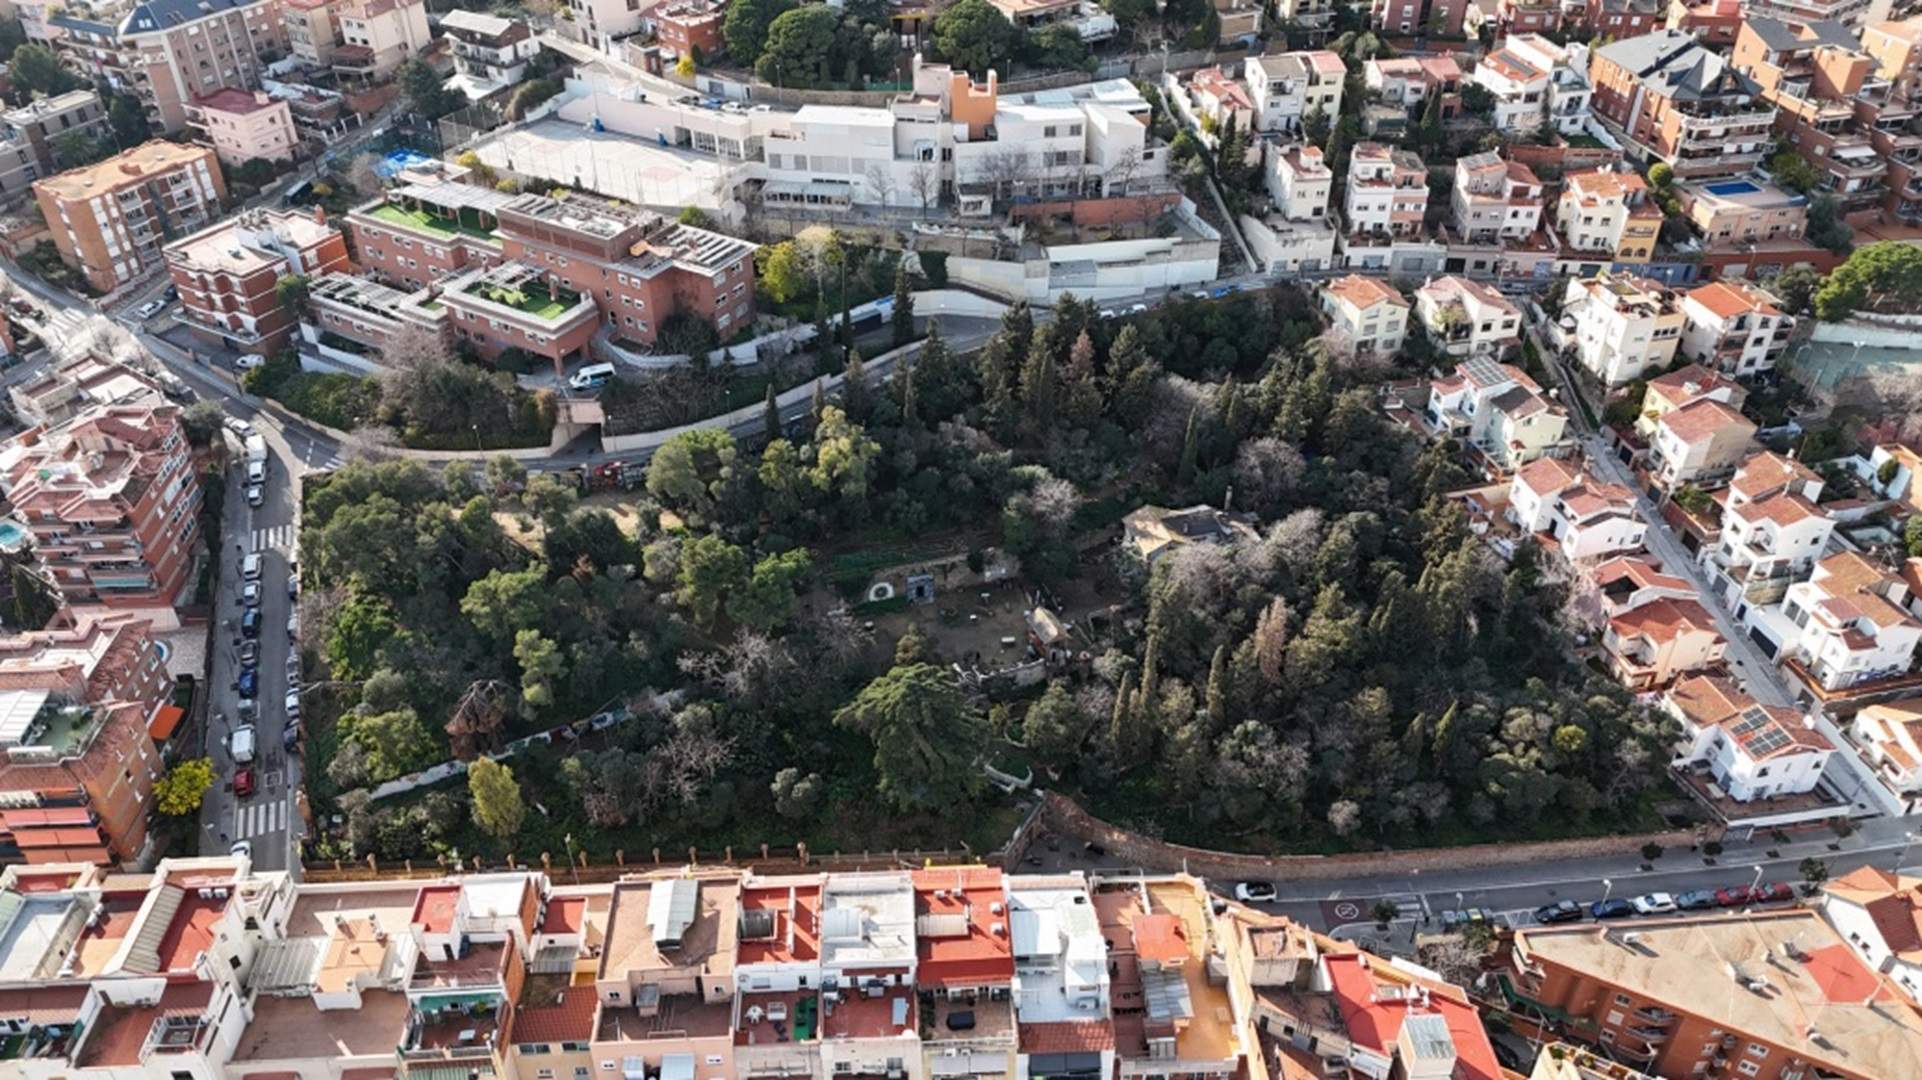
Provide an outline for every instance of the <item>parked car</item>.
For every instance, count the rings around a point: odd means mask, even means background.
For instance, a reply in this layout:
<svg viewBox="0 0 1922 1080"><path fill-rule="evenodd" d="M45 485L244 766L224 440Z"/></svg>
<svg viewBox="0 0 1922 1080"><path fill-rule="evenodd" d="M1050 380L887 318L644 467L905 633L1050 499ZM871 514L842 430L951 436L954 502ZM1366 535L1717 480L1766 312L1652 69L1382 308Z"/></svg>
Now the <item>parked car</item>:
<svg viewBox="0 0 1922 1080"><path fill-rule="evenodd" d="M235 362L235 367L239 370L250 370L263 366L267 359L262 354L245 354L238 357Z"/></svg>
<svg viewBox="0 0 1922 1080"><path fill-rule="evenodd" d="M1136 303L1128 307L1128 315L1138 315L1147 313L1150 307L1145 303Z"/></svg>
<svg viewBox="0 0 1922 1080"><path fill-rule="evenodd" d="M256 461L247 463L246 475L248 484L254 486L263 485L266 478L266 463L261 461Z"/></svg>
<svg viewBox="0 0 1922 1080"><path fill-rule="evenodd" d="M230 855L234 857L251 859L251 841L243 839L233 843L230 849Z"/></svg>
<svg viewBox="0 0 1922 1080"><path fill-rule="evenodd" d="M247 724L233 730L229 745L230 755L237 764L245 765L253 762L256 752L256 730L253 725Z"/></svg>
<svg viewBox="0 0 1922 1080"><path fill-rule="evenodd" d="M290 574L287 584L287 590L289 599L294 599L298 597L299 593L299 585L297 577Z"/></svg>
<svg viewBox="0 0 1922 1080"><path fill-rule="evenodd" d="M249 506L257 508L264 504L264 494L263 485L253 484L246 489L246 500Z"/></svg>
<svg viewBox="0 0 1922 1080"><path fill-rule="evenodd" d="M1475 908L1468 908L1459 910L1444 910L1441 916L1444 930L1450 931L1476 924L1487 924L1490 920L1489 914L1485 909Z"/></svg>
<svg viewBox="0 0 1922 1080"><path fill-rule="evenodd" d="M1753 890L1751 902L1757 903L1772 902L1783 902L1795 899L1795 892L1793 887L1787 883L1776 882L1764 884Z"/></svg>
<svg viewBox="0 0 1922 1080"><path fill-rule="evenodd" d="M1749 886L1742 885L1722 888L1715 892L1716 902L1722 907L1736 907L1751 903L1753 894Z"/></svg>
<svg viewBox="0 0 1922 1080"><path fill-rule="evenodd" d="M261 585L258 579L243 581L241 592L241 601L243 606L250 607L258 606L261 602Z"/></svg>
<svg viewBox="0 0 1922 1080"><path fill-rule="evenodd" d="M1666 914L1675 912L1678 906L1673 896L1663 892L1653 892L1633 898L1632 903L1637 913L1645 915L1654 914Z"/></svg>
<svg viewBox="0 0 1922 1080"><path fill-rule="evenodd" d="M1634 906L1628 899L1614 898L1593 903L1590 907L1590 915L1597 920L1605 920L1632 916L1637 912Z"/></svg>
<svg viewBox="0 0 1922 1080"><path fill-rule="evenodd" d="M286 630L289 642L297 642L299 635L299 617L297 611L289 615L286 624Z"/></svg>
<svg viewBox="0 0 1922 1080"><path fill-rule="evenodd" d="M1244 902L1273 902L1277 897L1277 891L1272 883L1259 881L1244 881L1236 884L1234 891L1237 900Z"/></svg>
<svg viewBox="0 0 1922 1080"><path fill-rule="evenodd" d="M300 714L300 694L298 689L290 689L286 694L284 699L285 715L290 719L298 718Z"/></svg>
<svg viewBox="0 0 1922 1080"><path fill-rule="evenodd" d="M238 417L228 416L222 422L228 431L243 439L253 434L253 427L249 421Z"/></svg>
<svg viewBox="0 0 1922 1080"><path fill-rule="evenodd" d="M242 666L252 666L258 663L260 647L258 641L243 641L239 649L239 658Z"/></svg>
<svg viewBox="0 0 1922 1080"><path fill-rule="evenodd" d="M255 790L255 779L254 770L250 767L243 767L236 770L233 776L233 790L237 797L249 797L253 795Z"/></svg>
<svg viewBox="0 0 1922 1080"><path fill-rule="evenodd" d="M150 319L167 308L167 301L163 299L155 299L139 306L135 312L137 318L144 321Z"/></svg>
<svg viewBox="0 0 1922 1080"><path fill-rule="evenodd" d="M300 736L300 730L297 725L290 722L283 730L283 747L289 753L297 753Z"/></svg>
<svg viewBox="0 0 1922 1080"><path fill-rule="evenodd" d="M242 561L242 576L244 580L257 580L261 578L263 570L263 558L258 552L245 555Z"/></svg>
<svg viewBox="0 0 1922 1080"><path fill-rule="evenodd" d="M241 631L244 638L255 638L259 636L261 620L261 609L257 607L249 607L243 612L241 620Z"/></svg>
<svg viewBox="0 0 1922 1080"><path fill-rule="evenodd" d="M244 668L239 674L236 684L236 688L239 694L244 697L253 697L257 696L258 681L257 668Z"/></svg>
<svg viewBox="0 0 1922 1080"><path fill-rule="evenodd" d="M174 302L179 300L179 295L177 287L170 284L164 290L162 296L167 302Z"/></svg>
<svg viewBox="0 0 1922 1080"><path fill-rule="evenodd" d="M1701 910L1715 907L1717 903L1716 893L1712 890L1691 890L1675 896L1675 902L1678 909L1683 910Z"/></svg>
<svg viewBox="0 0 1922 1080"><path fill-rule="evenodd" d="M1584 915L1583 907L1573 901L1564 899L1535 909L1534 916L1537 922L1544 924L1553 924L1581 920Z"/></svg>

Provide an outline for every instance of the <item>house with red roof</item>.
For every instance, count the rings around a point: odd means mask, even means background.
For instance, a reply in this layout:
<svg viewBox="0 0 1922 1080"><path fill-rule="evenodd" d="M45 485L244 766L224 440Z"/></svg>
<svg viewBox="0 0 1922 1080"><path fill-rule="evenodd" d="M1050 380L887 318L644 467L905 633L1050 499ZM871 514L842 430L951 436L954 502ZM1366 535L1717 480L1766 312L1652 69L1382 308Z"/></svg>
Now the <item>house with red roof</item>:
<svg viewBox="0 0 1922 1080"><path fill-rule="evenodd" d="M1912 800L1922 793L1922 698L1906 698L1900 700L1877 703L1862 709L1851 722L1851 734L1858 745L1865 760L1874 768L1877 778L1903 796Z"/></svg>
<svg viewBox="0 0 1922 1080"><path fill-rule="evenodd" d="M1863 961L1884 974L1918 1003L1922 1005L1922 879L1865 865L1825 883L1817 908L1835 931L1856 949Z"/></svg>
<svg viewBox="0 0 1922 1080"><path fill-rule="evenodd" d="M1788 348L1796 325L1795 318L1784 313L1773 296L1756 286L1731 277L1694 288L1683 295L1681 305L1685 323L1681 344L1681 354L1729 375L1749 376L1769 371Z"/></svg>
<svg viewBox="0 0 1922 1080"><path fill-rule="evenodd" d="M1510 482L1503 515L1508 522L1558 551L1563 558L1573 563L1641 549L1647 526L1637 511L1633 492L1622 486L1602 481L1588 472L1581 462L1544 456L1520 468Z"/></svg>
<svg viewBox="0 0 1922 1080"><path fill-rule="evenodd" d="M1731 799L1744 803L1815 791L1836 746L1796 709L1760 705L1726 676L1697 675L1674 684L1662 697L1662 707L1684 726L1683 749L1675 760L1679 766L1709 773L1715 785Z"/></svg>
<svg viewBox="0 0 1922 1080"><path fill-rule="evenodd" d="M1686 484L1710 487L1730 477L1756 448L1754 436L1759 427L1736 408L1712 398L1698 398L1660 417L1650 444L1650 469L1661 486L1672 491Z"/></svg>
<svg viewBox="0 0 1922 1080"><path fill-rule="evenodd" d="M1615 675L1631 690L1641 692L1663 687L1684 674L1706 670L1720 663L1727 645L1708 611L1694 598L1662 598L1642 605L1609 619L1603 637L1603 646Z"/></svg>
<svg viewBox="0 0 1922 1080"><path fill-rule="evenodd" d="M1850 551L1832 555L1817 562L1810 579L1790 585L1780 607L1749 606L1747 620L1752 637L1759 633L1789 670L1826 698L1849 697L1897 687L1910 678L1918 644L1922 644L1922 621L1908 609L1910 597L1906 583L1863 555Z"/></svg>
<svg viewBox="0 0 1922 1080"><path fill-rule="evenodd" d="M1770 451L1753 455L1738 468L1728 487L1719 494L1722 507L1722 528L1719 543L1704 554L1706 565L1721 572L1718 584L1733 606L1738 603L1771 604L1781 601L1791 583L1807 576L1825 550L1836 524L1818 504L1825 483L1820 475L1798 461Z"/></svg>

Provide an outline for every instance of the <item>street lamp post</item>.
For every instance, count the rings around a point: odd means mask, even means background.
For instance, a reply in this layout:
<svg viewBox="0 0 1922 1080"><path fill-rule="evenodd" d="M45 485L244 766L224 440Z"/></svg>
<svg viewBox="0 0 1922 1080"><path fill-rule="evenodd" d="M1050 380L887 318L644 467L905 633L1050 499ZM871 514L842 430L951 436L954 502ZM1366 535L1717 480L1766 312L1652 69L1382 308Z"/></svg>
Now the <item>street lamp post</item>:
<svg viewBox="0 0 1922 1080"><path fill-rule="evenodd" d="M1603 878L1602 883L1604 886L1604 894L1601 902L1606 903L1612 893L1613 884L1611 879Z"/></svg>

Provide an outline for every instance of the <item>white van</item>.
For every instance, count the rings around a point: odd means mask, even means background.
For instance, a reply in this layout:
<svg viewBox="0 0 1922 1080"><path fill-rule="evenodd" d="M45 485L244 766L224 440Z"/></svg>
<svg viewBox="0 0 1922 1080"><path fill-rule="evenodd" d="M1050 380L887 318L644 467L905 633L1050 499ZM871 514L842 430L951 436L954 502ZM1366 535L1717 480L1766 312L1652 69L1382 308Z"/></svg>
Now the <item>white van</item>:
<svg viewBox="0 0 1922 1080"><path fill-rule="evenodd" d="M256 730L252 725L235 728L230 743L230 755L237 764L247 764L253 761L256 754Z"/></svg>
<svg viewBox="0 0 1922 1080"><path fill-rule="evenodd" d="M616 368L610 363L601 363L587 366L574 373L568 380L569 387L577 392L598 389L614 377Z"/></svg>
<svg viewBox="0 0 1922 1080"><path fill-rule="evenodd" d="M243 559L242 568L242 575L244 580L257 580L261 578L263 570L262 556L258 552L246 554Z"/></svg>

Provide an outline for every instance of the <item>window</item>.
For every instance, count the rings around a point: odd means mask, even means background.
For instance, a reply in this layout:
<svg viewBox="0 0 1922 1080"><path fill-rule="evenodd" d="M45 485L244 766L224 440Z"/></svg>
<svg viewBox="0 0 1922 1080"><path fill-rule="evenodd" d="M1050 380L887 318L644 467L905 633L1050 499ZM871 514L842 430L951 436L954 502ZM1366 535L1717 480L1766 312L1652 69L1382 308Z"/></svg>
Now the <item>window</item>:
<svg viewBox="0 0 1922 1080"><path fill-rule="evenodd" d="M1612 1026L1622 1024L1624 1020L1624 1014L1618 1010L1612 1010L1606 1014L1605 1023Z"/></svg>
<svg viewBox="0 0 1922 1080"><path fill-rule="evenodd" d="M1745 1050L1747 1054L1758 1059L1766 1059L1769 1053L1769 1048L1762 1044L1750 1042Z"/></svg>
<svg viewBox="0 0 1922 1080"><path fill-rule="evenodd" d="M1760 1067L1756 1062L1745 1060L1737 1063L1737 1071L1747 1076L1755 1076L1759 1074Z"/></svg>

